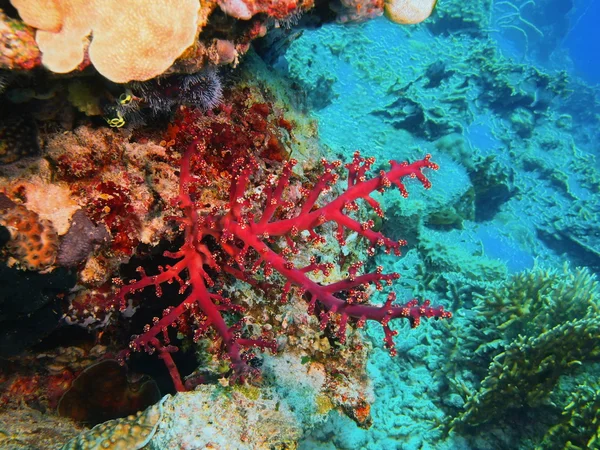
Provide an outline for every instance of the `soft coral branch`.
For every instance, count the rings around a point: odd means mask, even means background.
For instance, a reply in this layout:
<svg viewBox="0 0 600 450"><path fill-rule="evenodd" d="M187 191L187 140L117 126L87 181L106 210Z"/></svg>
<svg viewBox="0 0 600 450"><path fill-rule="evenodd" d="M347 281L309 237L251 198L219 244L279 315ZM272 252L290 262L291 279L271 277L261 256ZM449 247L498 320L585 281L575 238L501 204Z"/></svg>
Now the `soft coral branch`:
<svg viewBox="0 0 600 450"><path fill-rule="evenodd" d="M441 307L432 308L427 301L420 305L414 299L402 305L394 305L395 294L389 294L383 306L367 304L371 285L379 290L397 278L398 274L383 274L380 267L374 273L358 274L360 264L351 265L346 279L327 284L319 284L308 276L312 273L331 274L332 263L317 263L314 257L306 267L296 268L289 257L299 252L295 237L306 231L314 242L325 241L318 233L318 228L329 221L337 226L336 238L343 245L346 231L356 232L370 242L369 253L373 254L376 246L384 247L385 251L399 254L404 241L394 241L371 229L372 221L361 223L348 215L359 208L359 202L363 201L379 215L383 216L380 204L370 195L396 184L404 197L408 194L402 180L407 177L419 179L425 188L430 188L430 183L423 173L423 169L438 169L428 156L411 164L391 162L391 169L369 179L366 175L375 160L355 153L353 161L345 166L348 172L348 187L340 194L318 206L321 195L332 190L338 181L341 163L322 161L324 172L311 189L303 188L304 204L296 205L286 199L286 191L293 176L294 159L285 164L279 178L269 177L262 195L250 192L250 183L258 167L253 159L238 159L233 166L228 207L201 214L195 202L196 193L211 182L201 173L193 174L193 168L202 172L206 167L202 159L203 144L200 138L188 147L182 159L178 200L184 216L177 219L184 234L184 243L177 252L164 254L178 260L171 266L160 268L159 275L147 276L142 271L142 279L121 287L117 297L122 310L128 294L153 286L160 296L160 284L177 281L185 298L178 306L168 309L138 336L134 336L130 346L134 350L158 351L167 364L178 389L183 386L170 355L177 349L169 344L168 328L190 320L195 329L194 340L211 330L215 332L236 376L242 379L250 370L245 353L248 348L276 349L275 342L259 338L255 339L243 338L243 319L229 327L222 312L244 313L244 309L219 294L208 291L215 284L206 269L227 273L255 287L273 287L255 276L261 267L265 279L275 270L285 279L282 298L286 298L293 288L309 300L309 313L314 314L319 304L321 328L325 329L335 316L339 340L344 341L348 320L355 320L360 328L368 320L380 322L384 328L386 346L395 354L393 339L395 332L390 329L389 321L399 318L407 318L413 327L418 325L422 317L448 318L452 316ZM222 252L217 258L204 241L209 235L218 243ZM284 237L287 247L277 252L271 245L276 237ZM296 207L294 217L282 218L281 211ZM261 197L264 201L263 213L255 214Z"/></svg>

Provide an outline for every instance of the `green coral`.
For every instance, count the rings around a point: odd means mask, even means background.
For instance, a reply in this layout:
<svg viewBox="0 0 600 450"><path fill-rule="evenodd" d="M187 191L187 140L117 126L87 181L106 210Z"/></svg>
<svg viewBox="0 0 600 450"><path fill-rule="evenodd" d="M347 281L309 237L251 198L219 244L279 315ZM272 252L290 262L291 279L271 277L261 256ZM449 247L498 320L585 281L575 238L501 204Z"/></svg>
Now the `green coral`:
<svg viewBox="0 0 600 450"><path fill-rule="evenodd" d="M502 419L510 409L540 406L546 400L558 381L559 377L570 369L577 367L584 361L600 356L600 318L591 315L587 317L566 322L536 336L525 337L521 336L493 359L486 378L482 381L480 389L467 401L463 412L452 421L451 428L461 428L465 426L476 426Z"/></svg>
<svg viewBox="0 0 600 450"><path fill-rule="evenodd" d="M515 339L518 335L535 336L573 318L582 317L592 311L597 311L600 300L597 278L586 268L571 269L566 265L561 269L545 269L538 267L513 275L499 290L476 296L476 311L489 322L491 328L496 329L499 337L508 340Z"/></svg>
<svg viewBox="0 0 600 450"><path fill-rule="evenodd" d="M476 358L479 367L491 360L487 373L477 390L469 395L464 408L452 422L451 427L462 428L502 420L510 409L534 408L542 405L553 391L560 377L583 362L600 356L600 317L598 313L600 302L600 292L596 278L587 268L570 269L566 264L562 270L535 268L512 276L500 286L482 293L474 293L478 317L468 333L470 337L463 338L463 348ZM476 330L487 330L478 334Z"/></svg>
<svg viewBox="0 0 600 450"><path fill-rule="evenodd" d="M596 449L600 448L600 384L594 382L580 384L570 395L568 404L564 408L562 414L562 421L548 430L541 443L537 446L535 450L548 450L560 448L573 450Z"/></svg>

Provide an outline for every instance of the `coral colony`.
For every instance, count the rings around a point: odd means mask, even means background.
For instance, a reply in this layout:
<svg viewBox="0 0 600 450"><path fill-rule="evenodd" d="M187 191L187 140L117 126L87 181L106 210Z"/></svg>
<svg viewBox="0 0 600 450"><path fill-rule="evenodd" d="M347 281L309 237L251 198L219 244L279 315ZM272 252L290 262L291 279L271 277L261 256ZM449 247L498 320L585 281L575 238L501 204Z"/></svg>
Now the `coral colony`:
<svg viewBox="0 0 600 450"><path fill-rule="evenodd" d="M432 308L427 300L422 304L412 300L402 305L394 305L395 293L389 293L383 307L369 304L369 289L373 284L378 291L400 276L396 273L384 275L382 266L371 273L358 274L362 263L356 263L351 266L345 279L328 284L319 284L309 277L309 273L329 275L333 267L333 263L319 263L314 255L307 266L298 267L290 260L300 252L303 244L316 245L325 243L325 239L317 230L331 222L336 227L335 236L341 246L345 244L344 237L347 231L358 233L369 242L368 254L373 255L376 247L383 247L387 253L399 254L404 241L394 241L373 230L373 220L360 223L348 214L359 209L359 202L365 202L378 216L383 217L383 211L371 194L396 185L405 198L408 194L403 181L405 177L416 178L428 189L430 184L422 169L438 169L428 156L411 164L391 161L391 169L369 179L366 174L374 162L374 158L363 158L357 151L351 163L347 164L347 188L320 206L316 202L335 187L339 179L340 161L330 162L322 159L323 173L314 185L300 188L303 202L296 204L285 197L296 161L292 159L286 162L279 177L269 176L260 190L249 191L250 180L259 169L257 162L251 157L237 159L233 165L228 205L214 208L200 215L199 193L211 184L203 152L206 148L200 136L188 146L181 163L178 203L183 213L183 217L173 217L184 233L184 242L177 252L166 252L165 256L174 260L173 265L159 266L159 275L147 275L140 266L141 279L125 285L120 289L116 299L121 310L126 310L128 294L153 286L158 297L162 295L162 284L176 282L187 296L177 307L165 309L162 319L157 317L145 327L143 334L134 337L129 347L135 351L157 352L167 366L178 391L186 390L171 355L178 348L170 344L168 328L174 326L188 331L191 322L195 342L213 329L221 344L222 354L230 359L234 379L243 380L253 370L248 363L254 348L276 350L276 341L264 337L244 338L243 319L230 326L224 318L223 312L244 313L243 306L234 304L219 291L211 292L215 284L211 273L225 272L244 282L266 290L274 288L268 281L276 271L286 280L280 300L285 301L293 288L297 296L307 298L309 314L319 314L321 330L334 323L339 340L344 343L348 321L353 320L360 329L367 320L379 321L385 330L385 346L395 355L393 338L397 333L389 328L390 319L407 318L413 327L418 326L422 317L451 318L451 314L441 307ZM286 245L281 245L275 240L280 237L285 239ZM255 275L262 268L262 276Z"/></svg>

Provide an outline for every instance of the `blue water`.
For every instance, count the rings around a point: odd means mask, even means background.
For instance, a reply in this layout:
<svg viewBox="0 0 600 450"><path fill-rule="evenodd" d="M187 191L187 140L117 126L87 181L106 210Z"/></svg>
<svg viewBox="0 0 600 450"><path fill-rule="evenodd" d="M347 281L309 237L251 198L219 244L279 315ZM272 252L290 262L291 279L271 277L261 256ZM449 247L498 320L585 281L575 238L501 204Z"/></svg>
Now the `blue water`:
<svg viewBox="0 0 600 450"><path fill-rule="evenodd" d="M598 26L598 17L600 17L600 1L596 0L585 0L578 3L576 8L571 15L571 20L572 24L566 37L563 44L573 61L577 73L590 83L596 84L600 83L600 29Z"/></svg>

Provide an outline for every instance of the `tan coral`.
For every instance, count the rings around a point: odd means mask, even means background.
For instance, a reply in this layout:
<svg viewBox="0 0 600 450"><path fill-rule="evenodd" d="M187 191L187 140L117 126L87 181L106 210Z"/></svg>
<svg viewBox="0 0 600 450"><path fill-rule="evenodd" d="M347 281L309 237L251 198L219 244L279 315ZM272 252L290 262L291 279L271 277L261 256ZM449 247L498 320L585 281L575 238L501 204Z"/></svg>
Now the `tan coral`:
<svg viewBox="0 0 600 450"><path fill-rule="evenodd" d="M42 61L52 72L65 73L75 70L84 60L84 51L87 35L94 34L89 48L90 61L103 76L117 83L123 83L133 80L146 80L164 73L182 53L194 43L197 31L200 2L196 0L154 0L150 2L143 0L62 0L58 5L62 25L58 32L41 28L37 30L36 41L43 54ZM37 9L27 2L28 8L21 7L23 21L33 26L43 25L45 10L39 6L50 0L36 0ZM20 0L13 0L18 4L25 3Z"/></svg>
<svg viewBox="0 0 600 450"><path fill-rule="evenodd" d="M35 28L54 32L58 32L62 25L62 17L56 0L39 0L35 1L27 0L11 0L11 4L17 9L21 18L29 25Z"/></svg>
<svg viewBox="0 0 600 450"><path fill-rule="evenodd" d="M393 22L401 24L416 24L422 22L430 16L436 4L437 0L386 0L384 8L385 15Z"/></svg>

